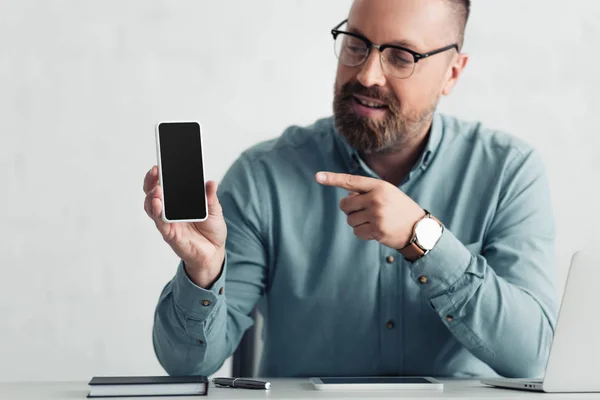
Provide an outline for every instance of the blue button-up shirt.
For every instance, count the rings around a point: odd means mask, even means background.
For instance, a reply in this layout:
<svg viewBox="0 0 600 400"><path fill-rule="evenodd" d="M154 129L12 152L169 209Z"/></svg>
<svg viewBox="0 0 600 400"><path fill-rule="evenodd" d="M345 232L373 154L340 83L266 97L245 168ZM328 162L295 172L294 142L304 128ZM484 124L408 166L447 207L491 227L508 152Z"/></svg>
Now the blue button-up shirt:
<svg viewBox="0 0 600 400"><path fill-rule="evenodd" d="M542 374L546 363L558 311L553 248L554 226L546 175L539 155L523 142L507 135L436 113L424 153L398 188L444 223L444 232L433 250L414 263L407 262L397 251L374 241L358 240L338 204L349 192L316 183L314 176L319 170L378 177L336 131L332 118L323 119L308 127L289 127L281 137L257 145L243 153L224 176L218 193L228 228L225 264L220 277L208 291L193 284L180 263L174 278L165 287L156 310L153 337L156 356L169 374L213 374L236 348L245 330L253 324L250 313L257 304L264 317L264 348L259 373L263 376L357 376L361 375L494 376L528 377Z"/></svg>

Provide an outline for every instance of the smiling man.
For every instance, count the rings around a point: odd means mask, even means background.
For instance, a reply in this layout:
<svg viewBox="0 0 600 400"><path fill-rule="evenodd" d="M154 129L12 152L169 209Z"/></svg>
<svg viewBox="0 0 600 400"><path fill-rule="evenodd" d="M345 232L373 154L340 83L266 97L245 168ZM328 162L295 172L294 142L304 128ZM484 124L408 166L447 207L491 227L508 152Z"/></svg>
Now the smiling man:
<svg viewBox="0 0 600 400"><path fill-rule="evenodd" d="M264 351L260 369L261 376L350 376L369 375L488 376L531 377L542 373L547 359L557 312L553 259L554 227L546 177L539 155L526 144L510 136L435 112L440 96L450 94L469 58L460 51L469 10L468 0L356 0L346 20L331 31L339 60L335 85L334 116L305 127L290 127L281 137L255 146L243 153L226 174L218 191L213 181L207 185L210 218L199 224L166 224L160 219L162 194L154 166L144 180L145 208L168 244L182 260L173 280L166 285L156 309L154 335L155 354L170 374L213 374L235 350L245 330L252 325L251 311L257 304L265 316Z"/></svg>

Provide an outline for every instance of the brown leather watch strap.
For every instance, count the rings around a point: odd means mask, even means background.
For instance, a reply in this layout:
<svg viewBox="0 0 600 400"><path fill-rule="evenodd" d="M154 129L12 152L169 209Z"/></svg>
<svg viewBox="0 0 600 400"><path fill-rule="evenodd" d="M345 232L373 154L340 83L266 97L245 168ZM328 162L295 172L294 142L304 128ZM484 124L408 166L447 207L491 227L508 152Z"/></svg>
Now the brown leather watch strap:
<svg viewBox="0 0 600 400"><path fill-rule="evenodd" d="M425 251L418 246L413 240L406 246L398 250L403 256L407 261L413 262L417 260L422 257L425 253Z"/></svg>
<svg viewBox="0 0 600 400"><path fill-rule="evenodd" d="M411 240L408 245L398 250L403 256L406 260L412 262L416 261L425 255L426 251L424 250L416 244L416 236L415 229L416 231L416 226L420 220L415 224L415 226L413 229L413 235ZM424 218L431 218L442 226L443 224L429 212L425 210L426 214Z"/></svg>

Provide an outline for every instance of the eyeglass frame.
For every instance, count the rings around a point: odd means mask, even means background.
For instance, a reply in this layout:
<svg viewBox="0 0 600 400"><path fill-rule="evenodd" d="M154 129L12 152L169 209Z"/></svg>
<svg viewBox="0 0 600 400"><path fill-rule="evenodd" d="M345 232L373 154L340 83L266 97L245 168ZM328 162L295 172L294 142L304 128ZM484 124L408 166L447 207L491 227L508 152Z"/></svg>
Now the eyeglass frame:
<svg viewBox="0 0 600 400"><path fill-rule="evenodd" d="M330 30L335 42L340 34L352 36L363 41L367 46L367 52L363 60L359 63L349 67L356 67L362 65L368 58L373 48L376 48L381 53L387 48L397 49L398 50L407 52L413 56L414 60L414 65L413 70L409 76L405 78L401 78L393 77L397 79L407 79L414 74L414 70L418 61L455 48L459 52L459 45L456 43L425 53L419 53L405 47L391 44L385 44L377 45L364 36L358 33L339 30L340 27L345 23L347 23L348 19L346 19Z"/></svg>

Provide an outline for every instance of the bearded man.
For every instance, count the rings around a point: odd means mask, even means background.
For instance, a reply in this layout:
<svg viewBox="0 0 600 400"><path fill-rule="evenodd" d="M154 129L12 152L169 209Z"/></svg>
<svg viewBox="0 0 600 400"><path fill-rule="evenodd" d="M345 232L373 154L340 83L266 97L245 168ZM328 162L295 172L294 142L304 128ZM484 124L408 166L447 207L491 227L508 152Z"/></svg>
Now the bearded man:
<svg viewBox="0 0 600 400"><path fill-rule="evenodd" d="M468 377L532 377L544 372L558 310L554 278L554 225L545 170L538 153L518 139L476 123L462 121L435 111L440 97L451 93L469 59L461 50L470 4L468 0L355 0L347 18L331 30L338 61L332 117L317 121L309 127L289 127L281 136L248 149L234 162L217 189L216 182L207 182L209 217L205 222L165 224L161 219L162 195L155 166L144 177L145 209L166 242L181 259L175 277L165 286L156 309L153 334L155 353L169 374L213 374L236 349L245 331L253 324L252 310L257 306L264 316L264 346L259 375L271 377L410 375Z"/></svg>

